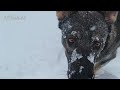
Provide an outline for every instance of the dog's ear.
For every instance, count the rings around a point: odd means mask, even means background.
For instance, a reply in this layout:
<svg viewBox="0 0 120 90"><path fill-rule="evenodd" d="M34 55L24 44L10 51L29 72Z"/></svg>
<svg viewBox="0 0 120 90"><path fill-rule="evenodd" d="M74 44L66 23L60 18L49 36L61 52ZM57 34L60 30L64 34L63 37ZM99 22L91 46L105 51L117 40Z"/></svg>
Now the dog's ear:
<svg viewBox="0 0 120 90"><path fill-rule="evenodd" d="M106 21L111 24L114 24L116 22L118 14L118 11L101 11L101 14L102 12L104 16Z"/></svg>
<svg viewBox="0 0 120 90"><path fill-rule="evenodd" d="M68 16L74 12L76 11L56 11L56 14L59 21L64 19L66 17L70 17Z"/></svg>
<svg viewBox="0 0 120 90"><path fill-rule="evenodd" d="M56 13L58 20L63 20L64 18L69 16L70 12L71 11L56 11Z"/></svg>

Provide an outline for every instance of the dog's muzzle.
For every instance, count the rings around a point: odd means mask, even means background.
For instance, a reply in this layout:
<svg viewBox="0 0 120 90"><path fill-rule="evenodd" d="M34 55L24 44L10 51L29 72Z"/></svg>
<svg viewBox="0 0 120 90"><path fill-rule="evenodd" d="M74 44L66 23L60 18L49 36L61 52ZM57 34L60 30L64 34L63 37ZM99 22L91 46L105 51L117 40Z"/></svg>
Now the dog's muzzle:
<svg viewBox="0 0 120 90"><path fill-rule="evenodd" d="M72 62L68 62L68 78L71 79L94 79L94 63L92 63L89 59L88 61L87 57L83 57L80 59L76 59L76 61Z"/></svg>

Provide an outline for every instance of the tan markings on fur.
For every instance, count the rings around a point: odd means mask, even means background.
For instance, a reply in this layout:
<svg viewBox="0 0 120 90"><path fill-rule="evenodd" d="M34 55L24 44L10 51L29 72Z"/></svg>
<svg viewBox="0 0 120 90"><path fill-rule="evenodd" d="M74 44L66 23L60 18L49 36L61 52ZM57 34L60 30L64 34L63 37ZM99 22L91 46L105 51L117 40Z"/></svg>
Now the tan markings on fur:
<svg viewBox="0 0 120 90"><path fill-rule="evenodd" d="M116 32L117 32L116 26L115 28L113 24L112 26L112 30L110 34L108 35L110 36L108 42L108 48L110 48L110 47L113 43L116 38L117 34Z"/></svg>
<svg viewBox="0 0 120 90"><path fill-rule="evenodd" d="M65 18L63 17L67 17L69 13L69 11L56 11L56 14L58 18L58 20L61 20Z"/></svg>
<svg viewBox="0 0 120 90"><path fill-rule="evenodd" d="M61 11L57 11L56 14L58 18L58 19L62 19L63 17L63 12Z"/></svg>
<svg viewBox="0 0 120 90"><path fill-rule="evenodd" d="M102 66L98 63L94 66L94 73L96 73Z"/></svg>
<svg viewBox="0 0 120 90"><path fill-rule="evenodd" d="M99 62L95 64L94 69L94 73L97 74L95 73L107 64L109 63L106 63L102 65L101 66L100 62Z"/></svg>
<svg viewBox="0 0 120 90"><path fill-rule="evenodd" d="M106 11L105 14L105 19L110 23L115 23L116 19L117 21L118 12L116 11Z"/></svg>

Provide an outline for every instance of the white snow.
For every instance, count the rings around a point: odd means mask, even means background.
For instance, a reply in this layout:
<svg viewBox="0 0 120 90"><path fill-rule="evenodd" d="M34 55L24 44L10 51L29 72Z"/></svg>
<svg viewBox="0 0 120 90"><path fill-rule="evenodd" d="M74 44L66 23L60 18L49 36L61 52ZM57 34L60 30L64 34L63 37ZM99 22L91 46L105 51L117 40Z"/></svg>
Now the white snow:
<svg viewBox="0 0 120 90"><path fill-rule="evenodd" d="M81 59L83 56L77 53L76 50L77 49L73 50L71 59L71 63L75 62L77 59Z"/></svg>
<svg viewBox="0 0 120 90"><path fill-rule="evenodd" d="M91 52L90 55L86 58L92 63L94 63L94 56Z"/></svg>
<svg viewBox="0 0 120 90"><path fill-rule="evenodd" d="M79 73L80 72L81 73L83 68L85 67L81 66L80 67Z"/></svg>
<svg viewBox="0 0 120 90"><path fill-rule="evenodd" d="M96 28L96 26L92 26L90 29L90 31L94 31Z"/></svg>
<svg viewBox="0 0 120 90"><path fill-rule="evenodd" d="M72 26L68 20L67 25L67 26L70 30L72 27Z"/></svg>
<svg viewBox="0 0 120 90"><path fill-rule="evenodd" d="M92 37L93 41L95 40L99 41L99 39L97 35L96 37ZM104 42L106 41L104 40L103 38Z"/></svg>
<svg viewBox="0 0 120 90"><path fill-rule="evenodd" d="M75 36L75 35L77 32L76 31L72 31L71 34L71 35Z"/></svg>
<svg viewBox="0 0 120 90"><path fill-rule="evenodd" d="M0 11L0 78L5 79L9 78L10 79L17 79L15 78L24 79L28 79L26 78L33 79L67 79L67 61L66 57L64 53L64 49L61 43L61 32L58 28L58 23L55 11L28 11L24 12L20 11ZM107 71L98 78L107 78L105 77L106 75L108 79L110 75L114 76L120 78L120 59L119 61L120 53L120 48L116 59L112 61L102 69ZM19 17L25 17L25 19L7 19L7 21L4 17L6 16ZM106 72L108 72L111 74L106 74Z"/></svg>
<svg viewBox="0 0 120 90"><path fill-rule="evenodd" d="M69 75L70 78L71 76L71 75L75 73L75 71L72 71Z"/></svg>

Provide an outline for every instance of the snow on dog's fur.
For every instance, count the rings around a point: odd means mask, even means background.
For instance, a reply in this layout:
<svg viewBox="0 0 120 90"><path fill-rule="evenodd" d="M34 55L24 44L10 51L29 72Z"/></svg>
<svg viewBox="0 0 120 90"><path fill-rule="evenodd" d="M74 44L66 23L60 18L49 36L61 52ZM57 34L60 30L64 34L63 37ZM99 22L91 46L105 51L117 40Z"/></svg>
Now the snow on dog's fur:
<svg viewBox="0 0 120 90"><path fill-rule="evenodd" d="M118 11L103 11L99 12L95 11L57 11L57 15L59 22L59 28L61 29L62 33L62 43L65 49L66 56L68 60L68 78L71 79L94 79L94 75L96 71L107 63L111 60L116 57L116 51L120 43L120 37L119 35L120 33L117 27L116 23L117 21Z"/></svg>

